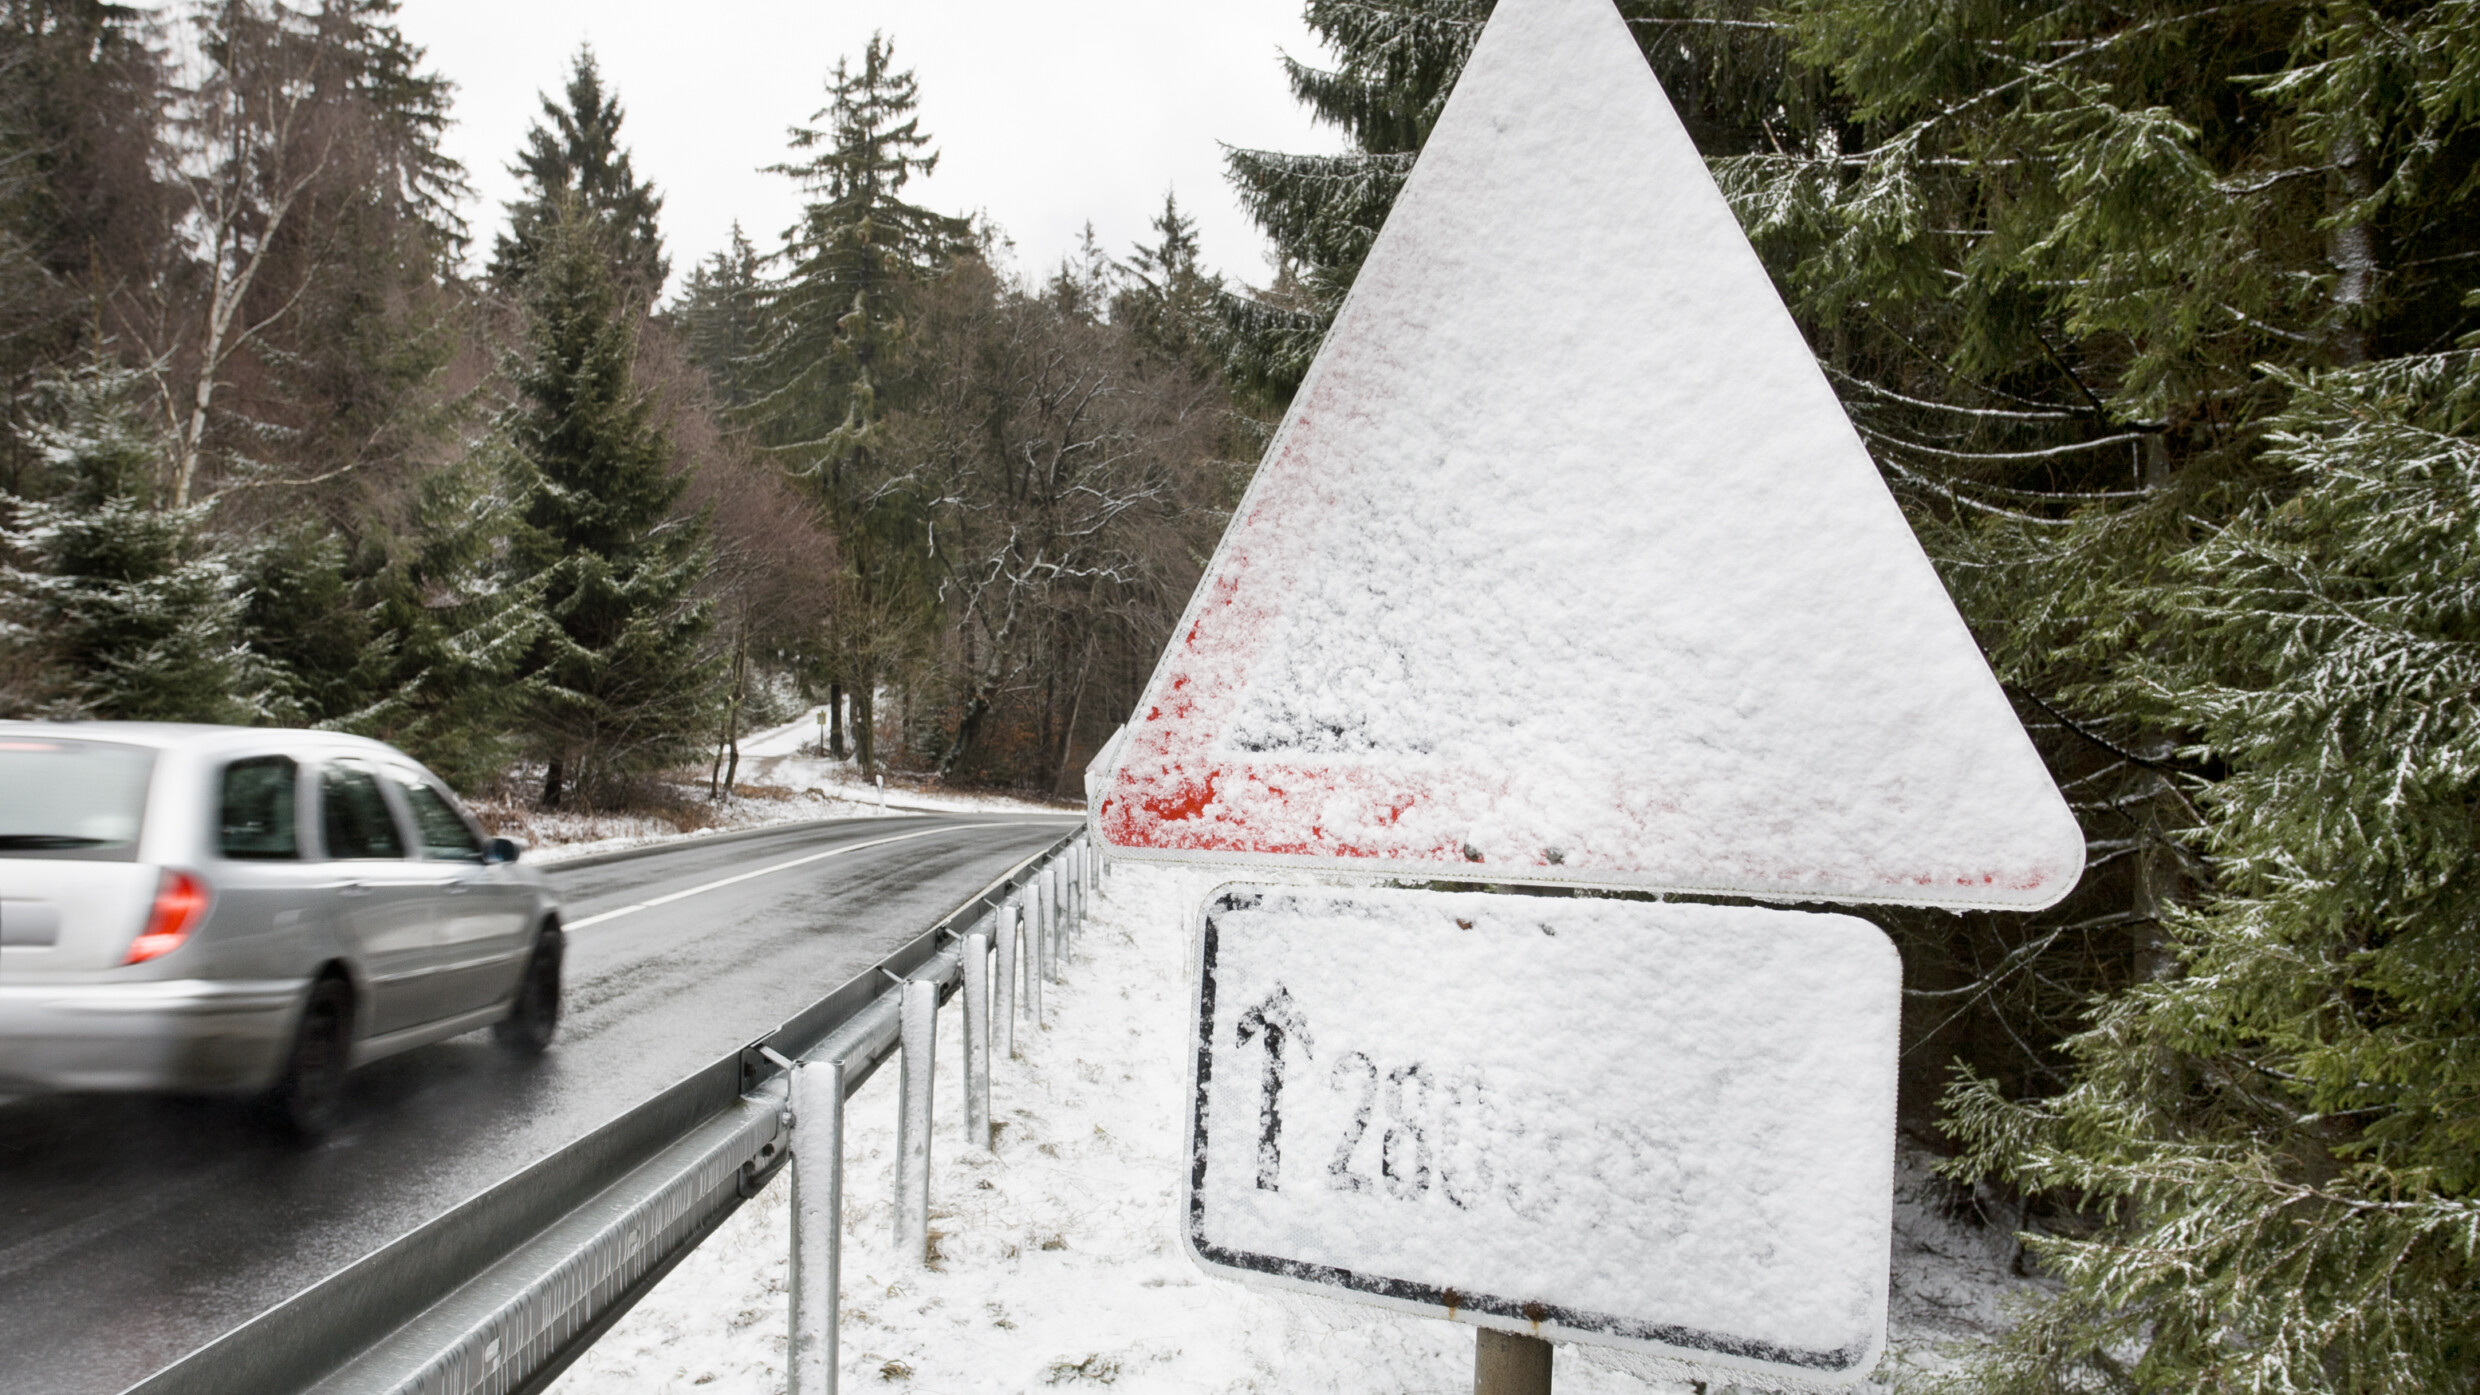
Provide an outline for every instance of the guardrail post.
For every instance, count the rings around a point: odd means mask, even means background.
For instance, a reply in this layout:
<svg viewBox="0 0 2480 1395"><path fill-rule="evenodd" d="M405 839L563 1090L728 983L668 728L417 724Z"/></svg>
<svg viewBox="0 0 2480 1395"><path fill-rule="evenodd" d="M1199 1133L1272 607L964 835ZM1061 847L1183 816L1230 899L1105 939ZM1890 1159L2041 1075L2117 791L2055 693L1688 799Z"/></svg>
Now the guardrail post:
<svg viewBox="0 0 2480 1395"><path fill-rule="evenodd" d="M1024 971L1028 1022L1037 1028L1045 1024L1044 979L1044 960L1047 956L1040 930L1038 880L1028 884L1027 893L1020 907L1026 939L1024 961Z"/></svg>
<svg viewBox="0 0 2480 1395"><path fill-rule="evenodd" d="M842 1062L821 1059L791 1071L789 1102L794 1117L793 1147L789 1385L790 1395L836 1395L838 1363L838 1288L840 1279L842 1084Z"/></svg>
<svg viewBox="0 0 2480 1395"><path fill-rule="evenodd" d="M1060 861L1059 894L1062 907L1063 945L1067 954L1073 954L1076 939L1081 929L1076 893L1075 853L1072 847L1063 854Z"/></svg>
<svg viewBox="0 0 2480 1395"><path fill-rule="evenodd" d="M1067 858L1062 862L1061 890L1068 936L1072 945L1081 939L1083 928L1083 906L1080 894L1075 852L1072 848Z"/></svg>
<svg viewBox="0 0 2480 1395"><path fill-rule="evenodd" d="M991 1148L990 1093L990 926L995 920L995 914L963 939L960 967L964 1002L964 1086L966 1106L966 1136L971 1147L987 1151Z"/></svg>
<svg viewBox="0 0 2480 1395"><path fill-rule="evenodd" d="M928 1219L935 1039L939 984L930 979L907 979L900 990L901 1090L897 1158L895 1237L899 1252L926 1265L928 1258Z"/></svg>
<svg viewBox="0 0 2480 1395"><path fill-rule="evenodd" d="M1043 912L1042 883L1038 868L1029 878L1025 886L1024 911L1027 935L1029 1000L1038 1005L1040 997L1036 982L1046 983L1049 979L1048 947L1045 934L1046 922ZM1038 1006L1035 1010L1035 1021L1039 1020Z"/></svg>
<svg viewBox="0 0 2480 1395"><path fill-rule="evenodd" d="M1055 868L1046 864L1037 877L1035 898L1040 910L1043 977L1049 982L1059 982Z"/></svg>
<svg viewBox="0 0 2480 1395"><path fill-rule="evenodd" d="M1072 906L1072 926L1080 940L1084 932L1087 912L1085 878L1086 851L1081 843L1072 844L1069 853L1070 874L1068 881Z"/></svg>
<svg viewBox="0 0 2480 1395"><path fill-rule="evenodd" d="M1069 928L1066 912L1066 866L1064 860L1055 859L1049 869L1049 894L1052 910L1053 935L1055 943L1054 963L1055 981L1063 979L1069 950Z"/></svg>
<svg viewBox="0 0 2480 1395"><path fill-rule="evenodd" d="M1015 1028L1020 998L1017 982L1021 935L1018 909L1012 899L1001 904L997 918L998 936L995 995L993 1005L1001 1055L1011 1060L1015 1057Z"/></svg>

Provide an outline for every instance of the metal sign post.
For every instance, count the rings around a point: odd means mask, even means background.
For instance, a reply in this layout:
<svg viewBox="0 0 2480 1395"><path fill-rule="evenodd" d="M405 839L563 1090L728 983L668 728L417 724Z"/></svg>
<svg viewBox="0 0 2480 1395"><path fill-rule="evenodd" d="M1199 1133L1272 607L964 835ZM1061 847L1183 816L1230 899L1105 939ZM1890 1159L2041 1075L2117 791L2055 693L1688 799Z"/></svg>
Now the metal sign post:
<svg viewBox="0 0 2480 1395"><path fill-rule="evenodd" d="M1476 1331L1474 1395L1552 1395L1553 1349L1550 1343L1538 1338L1483 1328Z"/></svg>

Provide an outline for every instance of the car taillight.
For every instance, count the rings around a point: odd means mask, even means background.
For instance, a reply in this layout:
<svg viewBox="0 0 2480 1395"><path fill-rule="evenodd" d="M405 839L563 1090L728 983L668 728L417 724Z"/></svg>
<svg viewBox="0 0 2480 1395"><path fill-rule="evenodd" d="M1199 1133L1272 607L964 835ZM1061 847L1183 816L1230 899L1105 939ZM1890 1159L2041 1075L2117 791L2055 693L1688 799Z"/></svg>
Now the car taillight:
<svg viewBox="0 0 2480 1395"><path fill-rule="evenodd" d="M163 876L146 925L131 947L123 965L134 965L157 958L179 947L203 919L211 903L206 883L190 873L167 870Z"/></svg>

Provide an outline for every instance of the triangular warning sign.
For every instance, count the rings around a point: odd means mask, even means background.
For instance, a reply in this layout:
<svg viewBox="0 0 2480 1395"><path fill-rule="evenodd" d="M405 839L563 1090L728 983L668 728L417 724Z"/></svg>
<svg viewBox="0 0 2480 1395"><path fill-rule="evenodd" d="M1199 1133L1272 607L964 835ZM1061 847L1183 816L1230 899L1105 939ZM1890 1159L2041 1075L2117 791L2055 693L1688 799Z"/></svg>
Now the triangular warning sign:
<svg viewBox="0 0 2480 1395"><path fill-rule="evenodd" d="M2075 822L1610 0L1501 0L1131 723L1098 820L1108 844L1127 856L1498 881L1572 882L1785 899L2023 908L2056 902L2079 878L2084 848Z"/></svg>

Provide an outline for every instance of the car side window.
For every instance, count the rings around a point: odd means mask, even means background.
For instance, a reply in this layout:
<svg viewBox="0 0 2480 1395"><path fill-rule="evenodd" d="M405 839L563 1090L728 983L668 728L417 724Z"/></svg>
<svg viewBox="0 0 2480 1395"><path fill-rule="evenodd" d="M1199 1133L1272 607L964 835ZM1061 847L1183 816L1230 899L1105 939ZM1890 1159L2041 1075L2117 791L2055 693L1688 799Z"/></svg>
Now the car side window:
<svg viewBox="0 0 2480 1395"><path fill-rule="evenodd" d="M225 767L221 784L219 823L219 852L223 858L241 860L295 860L301 855L296 819L297 763L286 756L265 756L236 761Z"/></svg>
<svg viewBox="0 0 2480 1395"><path fill-rule="evenodd" d="M400 859L405 855L405 846L373 772L357 764L333 762L320 773L322 824L328 857L339 860Z"/></svg>
<svg viewBox="0 0 2480 1395"><path fill-rule="evenodd" d="M425 857L435 860L483 861L482 840L439 789L413 771L392 767L388 771L412 812Z"/></svg>

